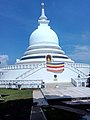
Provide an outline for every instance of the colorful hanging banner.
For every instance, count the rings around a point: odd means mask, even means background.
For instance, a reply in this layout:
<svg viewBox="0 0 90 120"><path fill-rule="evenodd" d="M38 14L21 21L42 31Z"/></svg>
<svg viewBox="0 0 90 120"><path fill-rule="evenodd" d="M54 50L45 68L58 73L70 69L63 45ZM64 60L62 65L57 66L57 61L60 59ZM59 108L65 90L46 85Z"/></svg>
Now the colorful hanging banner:
<svg viewBox="0 0 90 120"><path fill-rule="evenodd" d="M53 72L57 72L55 73L59 72L63 72L64 70L64 63L62 62L56 63L58 62L47 62L46 65L47 71Z"/></svg>

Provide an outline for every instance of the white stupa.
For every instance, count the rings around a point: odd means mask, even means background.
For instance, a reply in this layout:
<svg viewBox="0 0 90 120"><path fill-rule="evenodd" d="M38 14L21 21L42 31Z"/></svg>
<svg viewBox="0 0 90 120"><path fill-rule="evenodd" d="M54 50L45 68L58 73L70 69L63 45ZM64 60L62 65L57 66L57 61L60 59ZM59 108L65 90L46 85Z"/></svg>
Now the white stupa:
<svg viewBox="0 0 90 120"><path fill-rule="evenodd" d="M50 21L47 18L45 14L44 7L44 3L42 3L42 10L41 15L38 21L39 25L37 29L33 31L33 32L30 37L29 42L29 46L24 54L24 55L21 59L21 60L17 62L18 64L22 63L37 62L41 62L46 60L46 56L49 55L51 56L52 61L56 61L57 63L57 61L61 62L59 61L68 62L74 62L71 59L66 56L64 52L59 45L59 42L57 34L51 29L49 25L48 25Z"/></svg>
<svg viewBox="0 0 90 120"><path fill-rule="evenodd" d="M16 64L12 65L8 65L2 68L0 68L0 88L18 88L20 85L22 89L23 88L40 88L42 87L42 83L48 84L49 83L57 83L55 84L62 83L71 83L78 87L86 87L87 83L87 76L90 72L90 68L89 64L81 63L76 63L69 58L64 52L59 45L59 42L57 34L51 29L49 25L48 25L50 21L47 18L44 11L44 3L42 3L42 10L41 15L38 21L39 24L37 29L31 34L29 41L29 46L21 59L17 59Z"/></svg>

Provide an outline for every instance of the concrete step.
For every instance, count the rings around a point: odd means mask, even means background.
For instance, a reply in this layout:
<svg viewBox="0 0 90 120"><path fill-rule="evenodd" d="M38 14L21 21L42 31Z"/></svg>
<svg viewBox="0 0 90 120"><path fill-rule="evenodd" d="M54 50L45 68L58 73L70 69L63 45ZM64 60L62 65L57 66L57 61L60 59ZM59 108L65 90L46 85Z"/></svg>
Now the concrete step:
<svg viewBox="0 0 90 120"><path fill-rule="evenodd" d="M70 82L63 82L59 83L46 83L46 88L53 88L66 87L74 87L74 85Z"/></svg>

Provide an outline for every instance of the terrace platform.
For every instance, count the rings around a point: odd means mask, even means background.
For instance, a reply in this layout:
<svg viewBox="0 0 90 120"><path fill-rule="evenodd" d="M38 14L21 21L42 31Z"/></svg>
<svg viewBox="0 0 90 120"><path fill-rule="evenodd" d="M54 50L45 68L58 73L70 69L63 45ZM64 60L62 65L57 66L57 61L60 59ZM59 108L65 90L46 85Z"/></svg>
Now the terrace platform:
<svg viewBox="0 0 90 120"><path fill-rule="evenodd" d="M40 89L42 90L42 92L47 100L57 99L70 100L68 99L73 100L86 100L90 101L90 88L86 87L75 87L70 83L57 83L53 84L46 84L46 87L44 89Z"/></svg>

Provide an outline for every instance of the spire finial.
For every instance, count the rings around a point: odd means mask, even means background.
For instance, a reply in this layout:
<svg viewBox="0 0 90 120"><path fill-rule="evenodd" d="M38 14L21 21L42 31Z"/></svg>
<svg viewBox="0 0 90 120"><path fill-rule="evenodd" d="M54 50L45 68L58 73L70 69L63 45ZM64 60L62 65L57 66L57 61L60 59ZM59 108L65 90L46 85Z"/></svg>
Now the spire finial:
<svg viewBox="0 0 90 120"><path fill-rule="evenodd" d="M49 19L48 21L47 18L45 14L44 7L44 3L41 3L42 8L41 15L38 21L40 23L49 23Z"/></svg>
<svg viewBox="0 0 90 120"><path fill-rule="evenodd" d="M46 18L44 8L44 3L41 3L42 7L42 10L41 15L39 19L42 20L43 19L47 20L47 16Z"/></svg>
<svg viewBox="0 0 90 120"><path fill-rule="evenodd" d="M44 8L44 3L41 3L42 7L43 10Z"/></svg>

